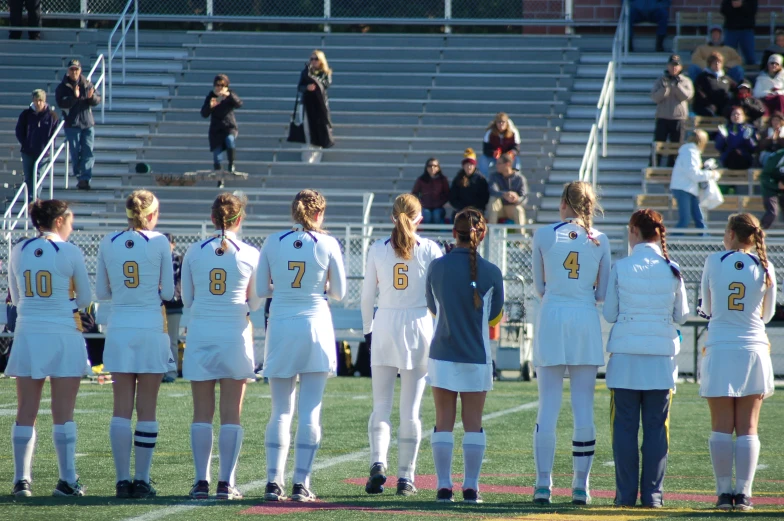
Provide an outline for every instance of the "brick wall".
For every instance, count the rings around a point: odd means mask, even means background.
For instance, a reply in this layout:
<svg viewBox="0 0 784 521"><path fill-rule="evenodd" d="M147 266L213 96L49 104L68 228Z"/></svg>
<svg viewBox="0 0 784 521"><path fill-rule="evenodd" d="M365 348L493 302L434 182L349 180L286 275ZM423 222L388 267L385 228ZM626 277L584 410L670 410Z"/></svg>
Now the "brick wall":
<svg viewBox="0 0 784 521"><path fill-rule="evenodd" d="M616 21L620 14L621 0L574 0L574 9L573 18L577 21L595 20L610 21ZM671 20L674 20L676 11L706 12L711 11L719 12L721 0L672 0L670 12ZM781 10L782 0L758 0L759 12L766 11Z"/></svg>

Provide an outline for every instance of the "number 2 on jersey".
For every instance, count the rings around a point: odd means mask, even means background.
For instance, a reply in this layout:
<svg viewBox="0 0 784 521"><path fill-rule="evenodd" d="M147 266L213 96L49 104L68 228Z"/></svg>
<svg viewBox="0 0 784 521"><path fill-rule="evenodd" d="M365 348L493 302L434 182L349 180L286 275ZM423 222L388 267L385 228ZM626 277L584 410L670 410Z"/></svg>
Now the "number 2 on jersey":
<svg viewBox="0 0 784 521"><path fill-rule="evenodd" d="M408 275L407 277L408 266L404 263L397 263L394 267L394 278L393 285L395 289L400 290L405 290L408 286Z"/></svg>
<svg viewBox="0 0 784 521"><path fill-rule="evenodd" d="M124 283L126 287L131 289L139 287L139 267L137 262L133 261L128 261L123 264L123 272L126 279Z"/></svg>
<svg viewBox="0 0 784 521"><path fill-rule="evenodd" d="M288 269L291 271L297 270L294 279L291 284L291 288L301 288L302 279L305 273L305 261L288 261Z"/></svg>
<svg viewBox="0 0 784 521"><path fill-rule="evenodd" d="M37 295L44 298L51 297L52 293L51 280L51 274L47 271L39 271L35 273L36 291ZM25 281L25 297L34 297L35 295L32 288L32 274L30 270L27 270L23 273Z"/></svg>
<svg viewBox="0 0 784 521"><path fill-rule="evenodd" d="M579 271L580 267L579 262L579 256L578 252L572 251L567 256L562 266L568 271L569 271L568 276L569 279L579 279Z"/></svg>
<svg viewBox="0 0 784 521"><path fill-rule="evenodd" d="M734 282L729 285L729 289L731 292L728 298L728 310L744 311L744 304L739 301L745 297L745 284L737 282Z"/></svg>
<svg viewBox="0 0 784 521"><path fill-rule="evenodd" d="M220 268L215 268L210 271L210 293L219 296L225 294L226 290L226 278L227 274L225 270Z"/></svg>

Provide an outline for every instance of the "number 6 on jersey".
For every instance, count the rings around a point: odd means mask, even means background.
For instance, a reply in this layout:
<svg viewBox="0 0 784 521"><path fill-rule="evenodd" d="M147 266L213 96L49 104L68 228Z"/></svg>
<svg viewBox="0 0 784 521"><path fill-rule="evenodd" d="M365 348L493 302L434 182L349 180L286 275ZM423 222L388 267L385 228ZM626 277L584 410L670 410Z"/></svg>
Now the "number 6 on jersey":
<svg viewBox="0 0 784 521"><path fill-rule="evenodd" d="M567 256L562 266L569 272L568 277L570 279L579 279L579 271L580 267L579 262L579 256L578 252L572 251Z"/></svg>

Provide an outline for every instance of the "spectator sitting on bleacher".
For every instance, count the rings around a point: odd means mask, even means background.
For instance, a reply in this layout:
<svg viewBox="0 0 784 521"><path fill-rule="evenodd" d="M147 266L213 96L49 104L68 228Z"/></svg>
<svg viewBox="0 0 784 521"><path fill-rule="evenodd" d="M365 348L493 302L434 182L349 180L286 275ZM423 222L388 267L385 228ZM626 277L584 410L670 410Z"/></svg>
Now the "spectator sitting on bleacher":
<svg viewBox="0 0 784 521"><path fill-rule="evenodd" d="M702 154L709 140L708 133L698 128L689 139L687 143L681 146L671 175L670 190L677 204L678 216L677 228L688 228L690 220L694 220L696 228L702 229L706 227L701 209L699 205L699 184L713 179L717 180L720 176L717 170L703 169Z"/></svg>
<svg viewBox="0 0 784 521"><path fill-rule="evenodd" d="M752 65L756 63L755 48L755 38L754 31L756 24L756 15L758 7L758 0L722 0L721 9L721 13L724 18L725 41L726 45L735 48L739 47L742 53L746 64Z"/></svg>
<svg viewBox="0 0 784 521"><path fill-rule="evenodd" d="M759 144L760 158L760 163L764 168L767 158L776 152L784 148L784 115L780 112L774 112L770 118L770 126L763 132L763 136L760 140Z"/></svg>
<svg viewBox="0 0 784 521"><path fill-rule="evenodd" d="M695 93L692 110L698 115L712 117L721 116L726 108L731 102L730 90L735 86L733 80L724 74L722 54L714 51L708 58L708 68L698 75L694 85Z"/></svg>
<svg viewBox="0 0 784 521"><path fill-rule="evenodd" d="M757 78L754 88L754 96L762 100L765 104L769 113L780 111L784 112L784 70L781 69L784 62L784 57L779 54L773 54L768 58L767 65L767 71L761 72Z"/></svg>
<svg viewBox="0 0 784 521"><path fill-rule="evenodd" d="M421 176L416 180L411 193L419 199L422 206L422 213L423 217L422 224L444 224L445 220L445 211L444 206L449 200L449 184L447 179L442 172L440 168L439 161L435 158L429 158L426 163L425 170Z"/></svg>
<svg viewBox="0 0 784 521"><path fill-rule="evenodd" d="M489 207L486 213L487 224L497 224L499 216L510 219L516 224L526 224L524 205L527 199L528 189L526 178L513 166L513 157L509 154L503 154L498 160L496 167L497 171L489 177L489 192L490 196Z"/></svg>
<svg viewBox="0 0 784 521"><path fill-rule="evenodd" d="M685 123L689 116L688 102L694 96L694 88L690 79L682 74L682 64L679 56L674 54L669 57L667 68L663 74L655 83L651 92L651 98L657 104L654 135L654 141L678 143L683 142L685 135ZM671 155L668 159L668 167L673 167L675 158ZM661 158L657 157L655 167L659 164Z"/></svg>
<svg viewBox="0 0 784 521"><path fill-rule="evenodd" d="M760 178L761 190L765 212L761 220L761 225L764 230L770 228L775 221L779 212L780 206L784 205L784 147L767 158L764 164Z"/></svg>
<svg viewBox="0 0 784 521"><path fill-rule="evenodd" d="M717 52L721 54L724 60L724 64L727 75L737 83L740 83L744 79L743 60L735 49L724 44L722 28L717 25L710 28L709 35L707 43L699 46L693 51L691 58L691 64L688 69L688 74L692 81L696 81L697 76L708 66L708 59L713 52Z"/></svg>
<svg viewBox="0 0 784 521"><path fill-rule="evenodd" d="M752 96L752 87L748 81L744 80L738 87L736 91L735 96L730 105L726 107L723 115L729 122L731 110L734 106L738 106L743 109L746 117L746 121L760 129L761 119L765 114L766 110L765 104L760 100Z"/></svg>
<svg viewBox="0 0 784 521"><path fill-rule="evenodd" d="M731 123L727 125L719 125L715 141L716 148L720 153L720 161L724 168L735 170L744 170L750 168L753 163L753 155L757 147L756 129L751 125L745 122L745 113L741 107L736 106L731 109L730 117Z"/></svg>
<svg viewBox="0 0 784 521"><path fill-rule="evenodd" d="M772 44L763 51L761 63L766 65L771 55L776 54L784 55L784 29L776 29L775 34L774 43Z"/></svg>
<svg viewBox="0 0 784 521"><path fill-rule="evenodd" d="M17 140L20 143L24 176L24 181L28 189L28 202L35 199L36 193L33 186L35 162L45 149L48 143L54 134L58 123L58 116L46 102L46 91L37 88L32 94L32 102L29 107L20 114L15 131ZM49 160L48 152L39 165L39 170L44 170Z"/></svg>
<svg viewBox="0 0 784 521"><path fill-rule="evenodd" d="M462 162L462 167L455 177L451 185L450 190L449 201L454 211L453 216L458 212L468 207L474 207L484 214L489 198L489 187L486 178L480 173L476 171L476 155L472 148L467 148L464 154Z"/></svg>
<svg viewBox="0 0 784 521"><path fill-rule="evenodd" d="M667 34L669 16L670 0L630 0L629 21L629 51L634 51L633 40L633 26L638 23L649 22L656 24L656 43L655 48L656 52L664 52L664 48L663 44Z"/></svg>
<svg viewBox="0 0 784 521"><path fill-rule="evenodd" d="M494 119L487 127L483 140L483 151L482 155L479 159L478 168L484 175L489 175L493 169L498 158L503 154L510 153L515 157L515 168L520 168L519 160L516 157L520 150L520 145L521 141L519 133L507 114L503 112L499 112Z"/></svg>

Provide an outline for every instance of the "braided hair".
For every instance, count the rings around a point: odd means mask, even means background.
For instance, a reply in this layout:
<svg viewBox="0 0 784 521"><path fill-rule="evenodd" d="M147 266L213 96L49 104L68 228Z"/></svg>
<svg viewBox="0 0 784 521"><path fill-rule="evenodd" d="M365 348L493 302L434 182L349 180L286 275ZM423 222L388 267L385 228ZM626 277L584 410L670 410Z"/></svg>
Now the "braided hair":
<svg viewBox="0 0 784 521"><path fill-rule="evenodd" d="M482 307L482 300L477 287L478 268L477 251L479 245L486 230L486 222L481 212L473 208L469 207L459 212L455 217L453 228L459 241L468 244L470 273L473 290L473 300L474 306L478 309Z"/></svg>
<svg viewBox="0 0 784 521"><path fill-rule="evenodd" d="M635 212L631 217L628 226L637 228L643 241L648 242L654 242L658 237L661 247L662 255L667 262L673 274L677 279L682 280L682 275L680 271L670 259L667 247L666 238L666 228L663 222L662 216L659 212L649 209L642 209Z"/></svg>
<svg viewBox="0 0 784 521"><path fill-rule="evenodd" d="M231 227L240 219L244 217L247 200L227 192L218 195L213 203L211 210L211 215L216 227L220 229L221 247L226 251L228 244L225 234L226 229Z"/></svg>
<svg viewBox="0 0 784 521"><path fill-rule="evenodd" d="M762 267L764 271L764 280L766 287L771 287L772 281L769 272L769 260L768 262L765 240L765 233L762 229L758 220L754 215L748 213L732 214L728 220L727 228L735 233L738 240L743 243L749 245L753 244L756 250Z"/></svg>
<svg viewBox="0 0 784 521"><path fill-rule="evenodd" d="M304 189L297 194L292 203L292 217L295 222L303 226L303 231L313 231L319 233L325 233L318 225L314 218L317 213L322 213L326 208L326 199L318 192L311 189Z"/></svg>
<svg viewBox="0 0 784 521"><path fill-rule="evenodd" d="M565 185L562 195L562 202L572 209L576 216L575 223L584 229L588 237L596 246L600 246L600 241L596 237L592 236L591 230L593 222L593 218L596 213L602 211L601 207L598 205L596 196L591 183L580 181L574 181Z"/></svg>

